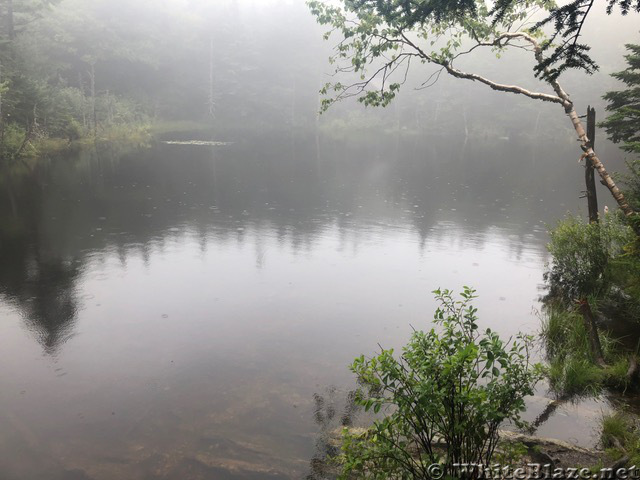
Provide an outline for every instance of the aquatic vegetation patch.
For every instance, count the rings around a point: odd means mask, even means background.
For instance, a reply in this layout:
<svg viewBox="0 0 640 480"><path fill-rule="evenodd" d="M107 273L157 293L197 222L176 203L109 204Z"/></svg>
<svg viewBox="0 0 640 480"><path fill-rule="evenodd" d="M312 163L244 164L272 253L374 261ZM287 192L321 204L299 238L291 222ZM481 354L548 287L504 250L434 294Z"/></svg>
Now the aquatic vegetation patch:
<svg viewBox="0 0 640 480"><path fill-rule="evenodd" d="M208 141L198 140L178 141L177 140L173 141L162 141L162 143L170 145L185 145L206 146L224 146L233 144L233 142Z"/></svg>

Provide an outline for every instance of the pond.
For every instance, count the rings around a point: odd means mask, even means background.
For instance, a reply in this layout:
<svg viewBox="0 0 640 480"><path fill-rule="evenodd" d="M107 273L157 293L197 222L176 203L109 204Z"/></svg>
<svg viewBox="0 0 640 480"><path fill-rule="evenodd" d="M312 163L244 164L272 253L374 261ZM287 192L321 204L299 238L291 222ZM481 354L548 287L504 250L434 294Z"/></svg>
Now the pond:
<svg viewBox="0 0 640 480"><path fill-rule="evenodd" d="M572 140L558 145L532 145L516 140L479 143L471 150L448 138L389 141L379 138L316 142L312 139L267 138L237 139L227 144L182 143L194 135L177 135L174 143L152 142L151 147L130 149L103 146L39 163L31 173L2 178L0 186L0 379L0 462L4 479L195 479L302 478L313 475L315 461L322 457L320 434L339 424L348 392L356 385L348 367L354 356L384 347L401 347L414 328L429 328L435 305L431 291L439 287L460 290L464 284L477 288L480 322L506 335L538 331L547 238L546 227L568 211L581 209L582 172ZM592 444L594 423L607 402L589 401L561 408L540 430L540 434ZM528 418L533 419L549 402L544 387L529 403Z"/></svg>

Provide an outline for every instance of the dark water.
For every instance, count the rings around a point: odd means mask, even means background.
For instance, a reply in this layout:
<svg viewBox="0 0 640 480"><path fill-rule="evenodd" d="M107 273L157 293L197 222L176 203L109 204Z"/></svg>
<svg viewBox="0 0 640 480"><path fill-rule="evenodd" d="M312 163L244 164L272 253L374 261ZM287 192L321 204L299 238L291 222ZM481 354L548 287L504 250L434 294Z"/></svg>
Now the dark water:
<svg viewBox="0 0 640 480"><path fill-rule="evenodd" d="M428 327L434 308L432 289L476 286L482 324L498 329L504 335L537 330L546 237L545 228L568 210L579 210L582 173L572 141L549 147L506 141L483 142L472 149L448 140L322 142L283 139L241 140L221 147L154 144L152 148L124 151L107 146L39 164L32 173L1 177L0 192L0 463L3 479L151 479L302 478L311 473L324 448L318 434L338 425L353 378L347 367L355 355L405 343L413 327ZM590 444L593 423L604 406L595 401L561 408L539 433ZM544 390L529 402L531 419L548 403Z"/></svg>

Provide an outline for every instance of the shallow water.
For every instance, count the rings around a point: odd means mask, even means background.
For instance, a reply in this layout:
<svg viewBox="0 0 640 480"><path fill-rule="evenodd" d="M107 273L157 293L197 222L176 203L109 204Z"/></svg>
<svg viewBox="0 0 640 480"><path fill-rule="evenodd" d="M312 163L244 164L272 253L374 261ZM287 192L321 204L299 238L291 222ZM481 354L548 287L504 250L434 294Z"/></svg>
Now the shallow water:
<svg viewBox="0 0 640 480"><path fill-rule="evenodd" d="M549 159L542 146L479 144L471 157L452 142L399 144L392 142L324 142L319 150L313 141L235 139L228 145L154 143L153 148L120 151L107 147L41 163L32 174L2 179L0 198L0 339L0 464L5 479L98 479L301 478L310 473L322 447L318 435L343 414L344 399L355 383L347 367L355 355L374 352L378 345L400 347L413 328L427 328L435 306L431 290L475 286L481 323L507 335L536 329L546 251L545 225L579 206L582 172L574 161L573 143L561 146L568 160L547 175L536 158ZM608 404L592 401L561 408L539 432L586 445L593 443L593 423ZM543 388L530 402L529 418L534 418L548 402Z"/></svg>

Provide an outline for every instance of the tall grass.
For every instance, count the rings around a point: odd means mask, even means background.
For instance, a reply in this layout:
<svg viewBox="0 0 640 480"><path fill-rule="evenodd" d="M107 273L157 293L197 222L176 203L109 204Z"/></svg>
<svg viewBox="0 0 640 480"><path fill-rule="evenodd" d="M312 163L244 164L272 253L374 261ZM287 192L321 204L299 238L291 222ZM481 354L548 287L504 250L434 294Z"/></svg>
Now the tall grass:
<svg viewBox="0 0 640 480"><path fill-rule="evenodd" d="M628 359L619 353L620 345L605 333L600 333L604 356L608 366L604 368L598 366L594 360L587 330L582 316L576 311L558 303L548 305L545 310L542 322L541 335L545 348L549 365L547 372L549 383L553 391L559 396L577 396L598 394L605 387L623 391L629 387L627 376Z"/></svg>

